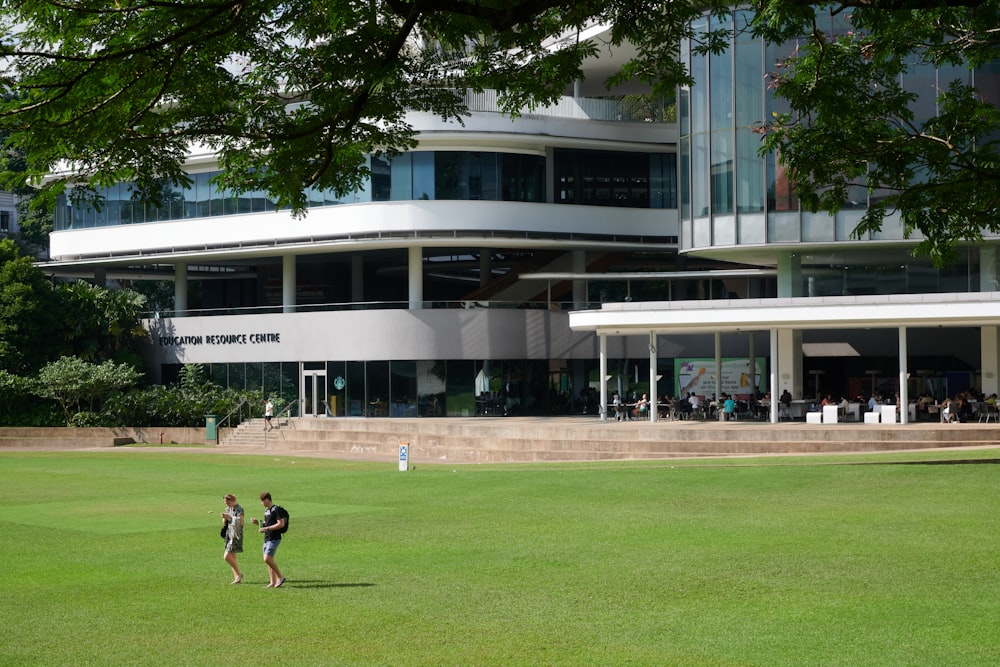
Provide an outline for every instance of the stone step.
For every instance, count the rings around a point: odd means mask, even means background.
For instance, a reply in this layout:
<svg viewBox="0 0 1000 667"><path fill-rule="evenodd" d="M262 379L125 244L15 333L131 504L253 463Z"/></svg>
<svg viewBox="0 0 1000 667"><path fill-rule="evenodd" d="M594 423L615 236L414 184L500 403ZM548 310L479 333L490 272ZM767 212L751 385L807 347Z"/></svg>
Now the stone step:
<svg viewBox="0 0 1000 667"><path fill-rule="evenodd" d="M854 424L808 425L800 423L771 424L759 422L721 424L714 422L599 422L591 418L487 418L453 419L293 419L264 437L262 420L247 423L223 437L222 447L267 448L277 452L324 453L395 461L400 443L408 443L411 461L485 462L638 459L663 459L681 456L702 456L870 451L993 445L1000 444L1000 428L970 424L862 425Z"/></svg>

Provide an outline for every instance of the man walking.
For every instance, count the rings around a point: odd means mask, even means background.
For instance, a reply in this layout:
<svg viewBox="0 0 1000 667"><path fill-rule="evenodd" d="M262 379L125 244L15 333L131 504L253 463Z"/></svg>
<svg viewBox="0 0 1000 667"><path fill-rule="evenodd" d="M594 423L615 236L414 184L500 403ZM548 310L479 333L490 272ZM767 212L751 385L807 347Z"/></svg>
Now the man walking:
<svg viewBox="0 0 1000 667"><path fill-rule="evenodd" d="M280 587L285 583L285 579L275 561L274 556L281 541L282 534L286 530L288 521L288 514L285 509L273 503L271 495L267 490L260 494L260 500L265 509L263 520L259 521L255 517L250 521L255 525L259 525L259 532L264 534L263 553L263 559L268 568L270 581L266 588L275 588Z"/></svg>

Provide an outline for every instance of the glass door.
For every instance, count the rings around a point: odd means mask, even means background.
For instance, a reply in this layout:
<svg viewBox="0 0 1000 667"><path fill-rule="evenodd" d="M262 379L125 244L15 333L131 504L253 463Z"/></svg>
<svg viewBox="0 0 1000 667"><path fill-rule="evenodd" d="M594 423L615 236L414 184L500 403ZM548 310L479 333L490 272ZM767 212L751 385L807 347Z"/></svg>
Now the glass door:
<svg viewBox="0 0 1000 667"><path fill-rule="evenodd" d="M302 417L323 417L328 415L328 409L326 391L326 369L320 370L303 368L301 376L300 396L302 397Z"/></svg>

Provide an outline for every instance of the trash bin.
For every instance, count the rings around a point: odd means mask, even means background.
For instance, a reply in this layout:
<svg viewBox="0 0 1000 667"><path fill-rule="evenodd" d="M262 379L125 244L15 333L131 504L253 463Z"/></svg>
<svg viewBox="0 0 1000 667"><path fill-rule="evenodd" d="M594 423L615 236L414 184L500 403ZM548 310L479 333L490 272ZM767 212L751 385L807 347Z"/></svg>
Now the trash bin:
<svg viewBox="0 0 1000 667"><path fill-rule="evenodd" d="M206 440L209 444L213 443L217 444L218 440L217 415L206 415Z"/></svg>

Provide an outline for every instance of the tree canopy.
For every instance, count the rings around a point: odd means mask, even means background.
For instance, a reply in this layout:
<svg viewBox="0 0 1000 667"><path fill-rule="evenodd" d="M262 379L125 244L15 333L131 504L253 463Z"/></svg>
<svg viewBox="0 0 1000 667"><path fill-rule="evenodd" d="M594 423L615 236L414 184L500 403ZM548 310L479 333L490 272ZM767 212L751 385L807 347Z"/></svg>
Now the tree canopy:
<svg viewBox="0 0 1000 667"><path fill-rule="evenodd" d="M65 163L91 187L133 181L136 197L157 201L163 182L184 183L183 160L191 145L204 145L219 153L224 172L219 184L238 192L265 191L282 207L303 210L308 188L328 188L341 195L357 188L367 176L365 154L392 155L415 146L406 112L423 111L460 121L466 111L454 90L496 89L507 112L553 101L577 78L596 45L578 36L594 24L613 26L607 36L611 46L634 45L635 55L610 82L638 80L664 91L691 80L676 58L675 45L691 35L690 20L706 11L727 12L732 3L718 1L588 0L387 0L366 2L291 0L0 0L2 83L17 94L0 104L0 129L26 157L24 172L3 171L3 188L38 179ZM761 127L766 149L777 151L807 208L837 211L858 187L876 195L857 233L879 229L885 216L898 211L907 229L927 236L920 249L945 262L961 239L980 240L982 229L997 231L998 161L995 141L1000 125L994 91L976 90L968 68L988 68L997 58L998 0L944 1L855 0L811 4L804 0L757 0L753 28L772 41L800 40L800 49L771 68L773 93L787 101L790 110ZM900 87L901 76L932 64L955 76L936 85L934 110L926 115L913 109L916 98ZM695 44L695 50L720 51L729 36L716 30ZM851 24L842 34L833 34L831 15ZM65 184L57 178L46 189L51 195Z"/></svg>
<svg viewBox="0 0 1000 667"><path fill-rule="evenodd" d="M393 0L367 2L292 0L81 0L70 3L47 0L2 0L4 83L18 94L0 107L0 125L27 157L26 178L39 179L61 163L86 175L91 187L131 180L139 197L155 201L164 181L174 184L187 181L181 163L192 144L216 149L225 171L223 185L236 191L266 190L279 206L301 211L306 205L305 189L318 186L342 194L356 189L367 175L365 154L393 154L416 145L405 113L419 110L459 121L466 112L456 91L497 89L503 107L511 112L553 101L580 75L582 59L594 54L594 43L578 39L579 31L594 24L609 24L611 45L634 44L638 54L621 76L672 90L686 75L669 48L688 32L689 20L712 3L664 3L652 0Z"/></svg>

